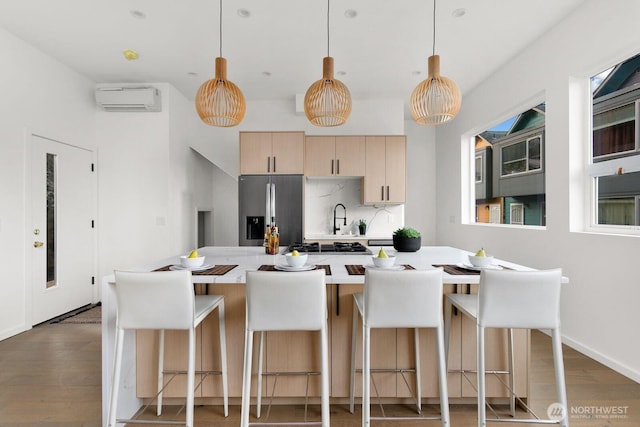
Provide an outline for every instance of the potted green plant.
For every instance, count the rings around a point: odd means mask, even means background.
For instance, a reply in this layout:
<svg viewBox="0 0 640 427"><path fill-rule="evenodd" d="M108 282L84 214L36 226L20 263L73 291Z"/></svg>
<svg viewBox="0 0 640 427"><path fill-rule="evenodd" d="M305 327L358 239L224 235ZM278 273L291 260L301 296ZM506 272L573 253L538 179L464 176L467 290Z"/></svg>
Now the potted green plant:
<svg viewBox="0 0 640 427"><path fill-rule="evenodd" d="M400 228L394 231L393 236L393 245L396 250L400 252L414 252L420 249L421 245L421 233L413 228L408 228Z"/></svg>
<svg viewBox="0 0 640 427"><path fill-rule="evenodd" d="M366 227L366 222L364 219L360 219L358 224L359 232L360 235L365 235L367 226Z"/></svg>

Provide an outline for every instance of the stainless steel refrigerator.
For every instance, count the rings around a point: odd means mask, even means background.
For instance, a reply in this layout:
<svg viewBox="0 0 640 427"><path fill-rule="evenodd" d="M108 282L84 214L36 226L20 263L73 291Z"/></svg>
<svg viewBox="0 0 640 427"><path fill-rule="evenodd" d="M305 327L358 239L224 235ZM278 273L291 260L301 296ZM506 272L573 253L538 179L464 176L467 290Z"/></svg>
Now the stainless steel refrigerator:
<svg viewBox="0 0 640 427"><path fill-rule="evenodd" d="M303 234L302 228L303 220L303 175L240 175L239 180L239 246L258 246L263 245L266 226L277 225L279 230L281 247L297 242L302 242Z"/></svg>

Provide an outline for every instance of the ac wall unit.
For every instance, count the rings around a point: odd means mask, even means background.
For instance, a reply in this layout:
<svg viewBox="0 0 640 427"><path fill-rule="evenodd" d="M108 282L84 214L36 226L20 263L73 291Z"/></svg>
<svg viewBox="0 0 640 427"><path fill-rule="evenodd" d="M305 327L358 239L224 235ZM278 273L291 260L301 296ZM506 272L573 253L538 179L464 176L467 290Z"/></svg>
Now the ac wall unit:
<svg viewBox="0 0 640 427"><path fill-rule="evenodd" d="M115 112L144 111L153 112L157 112L161 111L161 98L159 89L151 87L138 88L116 87L96 88L95 95L97 106L106 111Z"/></svg>

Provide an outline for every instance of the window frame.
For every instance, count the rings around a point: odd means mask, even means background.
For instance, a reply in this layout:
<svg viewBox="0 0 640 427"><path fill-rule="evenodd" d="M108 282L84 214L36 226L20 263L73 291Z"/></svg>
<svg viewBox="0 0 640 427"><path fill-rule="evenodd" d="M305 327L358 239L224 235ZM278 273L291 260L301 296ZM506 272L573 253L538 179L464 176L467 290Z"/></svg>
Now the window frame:
<svg viewBox="0 0 640 427"><path fill-rule="evenodd" d="M588 126L588 155L586 172L589 182L589 215L588 230L607 234L640 235L640 225L600 224L598 216L599 201L598 178L606 176L635 172L640 172L640 88L628 88L606 95L594 103L593 92L591 90L589 98L590 103L589 107L590 111ZM595 156L593 152L593 134L594 130L593 119L595 115L627 105L635 103L635 113L634 117L635 123L635 149L617 153ZM636 200L640 200L640 195L634 195Z"/></svg>

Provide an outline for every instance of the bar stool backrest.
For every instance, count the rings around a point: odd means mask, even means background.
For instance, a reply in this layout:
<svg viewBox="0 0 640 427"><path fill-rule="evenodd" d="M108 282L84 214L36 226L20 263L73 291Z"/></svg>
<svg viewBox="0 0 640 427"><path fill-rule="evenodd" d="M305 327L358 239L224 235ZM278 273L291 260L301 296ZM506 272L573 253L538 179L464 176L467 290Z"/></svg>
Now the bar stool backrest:
<svg viewBox="0 0 640 427"><path fill-rule="evenodd" d="M274 330L305 330L310 331L323 329L326 325L327 309L325 274L324 268L302 272L247 271L246 276L246 302L247 328L253 331Z"/></svg>
<svg viewBox="0 0 640 427"><path fill-rule="evenodd" d="M117 304L117 317L118 327L124 329L191 329L194 323L195 298L190 271L140 272L115 271L116 284L115 288Z"/></svg>
<svg viewBox="0 0 640 427"><path fill-rule="evenodd" d="M478 294L478 324L483 327L535 328L554 329L560 327L560 303L561 269L530 271L485 270L481 272Z"/></svg>
<svg viewBox="0 0 640 427"><path fill-rule="evenodd" d="M442 300L443 298L442 269L396 271L367 269L365 273L364 302L363 322L370 328L384 327L393 328L437 327L442 324L443 314Z"/></svg>

